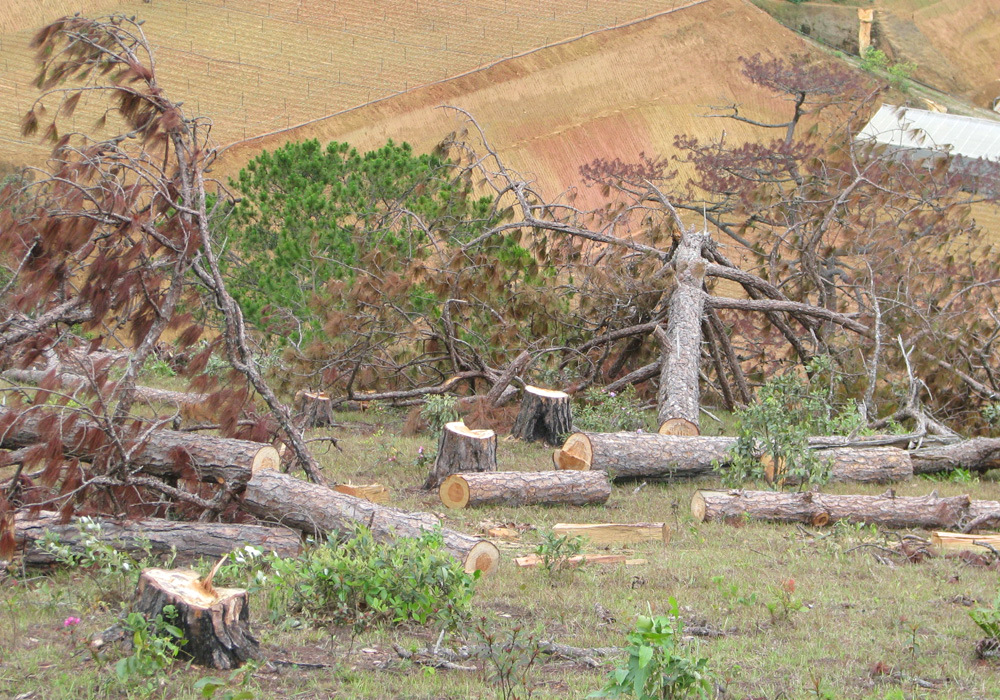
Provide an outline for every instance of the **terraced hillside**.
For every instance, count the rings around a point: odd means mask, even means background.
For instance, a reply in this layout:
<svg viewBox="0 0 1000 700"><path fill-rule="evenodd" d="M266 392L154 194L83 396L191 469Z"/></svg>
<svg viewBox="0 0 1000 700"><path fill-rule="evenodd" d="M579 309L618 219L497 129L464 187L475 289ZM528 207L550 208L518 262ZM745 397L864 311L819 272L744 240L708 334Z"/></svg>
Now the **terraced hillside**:
<svg viewBox="0 0 1000 700"><path fill-rule="evenodd" d="M155 47L162 78L171 95L184 100L190 111L214 117L216 138L221 144L279 129L466 72L489 63L600 28L623 23L681 5L685 0L618 0L614 3L585 0L505 0L480 4L465 0L423 0L403 3L386 0L339 0L333 3L290 0L7 0L0 9L0 50L4 73L0 83L0 162L18 163L42 157L46 150L17 136L16 125L36 94L30 83L34 73L28 41L42 24L68 12L124 12L145 19L145 29ZM88 128L87 113L82 112L77 126Z"/></svg>

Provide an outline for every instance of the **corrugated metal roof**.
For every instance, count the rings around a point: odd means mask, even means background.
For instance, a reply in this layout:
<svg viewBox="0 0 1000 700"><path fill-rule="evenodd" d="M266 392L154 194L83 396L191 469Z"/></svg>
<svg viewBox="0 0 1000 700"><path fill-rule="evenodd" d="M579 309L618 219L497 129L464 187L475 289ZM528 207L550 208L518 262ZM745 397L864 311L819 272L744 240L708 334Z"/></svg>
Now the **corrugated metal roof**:
<svg viewBox="0 0 1000 700"><path fill-rule="evenodd" d="M882 105L878 111L860 133L858 138L869 138L881 143L901 148L914 149L949 150L952 154L1000 162L1000 123L976 118L888 105Z"/></svg>

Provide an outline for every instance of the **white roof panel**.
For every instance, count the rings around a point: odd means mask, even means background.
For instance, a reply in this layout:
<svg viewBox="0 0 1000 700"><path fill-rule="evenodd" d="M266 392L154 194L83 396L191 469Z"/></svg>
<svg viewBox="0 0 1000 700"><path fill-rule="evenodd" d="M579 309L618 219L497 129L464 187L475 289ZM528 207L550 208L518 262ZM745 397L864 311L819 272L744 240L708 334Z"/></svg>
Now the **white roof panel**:
<svg viewBox="0 0 1000 700"><path fill-rule="evenodd" d="M919 149L947 150L956 155L1000 161L1000 122L970 117L888 105L883 105L859 134L859 138L869 138L884 144L902 148Z"/></svg>

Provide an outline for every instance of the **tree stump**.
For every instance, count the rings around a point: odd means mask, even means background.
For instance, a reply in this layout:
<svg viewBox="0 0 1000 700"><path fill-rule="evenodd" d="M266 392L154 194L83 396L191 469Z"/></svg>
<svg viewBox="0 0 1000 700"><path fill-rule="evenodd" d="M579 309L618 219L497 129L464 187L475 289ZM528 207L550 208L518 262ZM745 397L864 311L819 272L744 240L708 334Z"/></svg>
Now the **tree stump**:
<svg viewBox="0 0 1000 700"><path fill-rule="evenodd" d="M316 393L301 391L296 394L296 407L303 422L303 426L312 428L333 426L334 422L333 418L332 401L326 393L320 392Z"/></svg>
<svg viewBox="0 0 1000 700"><path fill-rule="evenodd" d="M568 434L572 432L572 418L570 397L567 393L556 390L549 390L531 386L525 386L521 407L512 430L512 435L527 442L540 441L553 446L559 446Z"/></svg>
<svg viewBox="0 0 1000 700"><path fill-rule="evenodd" d="M424 484L425 489L437 488L449 475L460 472L496 472L496 459L497 437L492 430L471 430L461 421L447 423L440 437L436 459Z"/></svg>
<svg viewBox="0 0 1000 700"><path fill-rule="evenodd" d="M463 508L469 506L499 504L512 506L565 504L578 506L605 503L611 495L612 488L607 473L598 471L562 471L516 472L503 471L488 473L459 473L450 475L440 486L439 494L443 504L450 508Z"/></svg>
<svg viewBox="0 0 1000 700"><path fill-rule="evenodd" d="M176 610L176 616L170 621L180 629L186 642L182 648L182 654L191 658L197 664L223 670L237 668L249 659L258 656L259 642L250 632L247 592L241 589L215 589L210 582L215 570L203 581L194 570L145 569L139 580L133 609L151 619L163 613L164 606L172 605Z"/></svg>

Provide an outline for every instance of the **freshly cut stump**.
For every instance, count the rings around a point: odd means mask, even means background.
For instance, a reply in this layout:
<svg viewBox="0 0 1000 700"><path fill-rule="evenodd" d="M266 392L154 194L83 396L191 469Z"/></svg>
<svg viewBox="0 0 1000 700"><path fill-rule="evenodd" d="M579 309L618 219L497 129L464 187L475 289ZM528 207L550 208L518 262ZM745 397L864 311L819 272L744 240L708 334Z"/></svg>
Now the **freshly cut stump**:
<svg viewBox="0 0 1000 700"><path fill-rule="evenodd" d="M133 609L150 619L162 613L165 606L172 605L177 611L172 623L181 629L186 642L182 648L182 654L190 657L197 664L223 670L237 668L249 659L257 657L259 652L259 641L250 633L247 591L240 589L215 589L211 583L211 573L203 582L194 570L145 569L140 577Z"/></svg>
<svg viewBox="0 0 1000 700"><path fill-rule="evenodd" d="M579 524L557 523L552 528L553 533L560 536L579 536L586 537L593 545L632 544L648 541L658 541L665 545L670 542L670 530L668 524L660 523L634 523L630 524L612 523Z"/></svg>
<svg viewBox="0 0 1000 700"><path fill-rule="evenodd" d="M545 389L529 385L525 387L520 410L512 430L512 436L528 442L540 441L553 446L559 446L566 435L572 432L572 419L570 395L562 391Z"/></svg>
<svg viewBox="0 0 1000 700"><path fill-rule="evenodd" d="M441 485L439 492L442 501L448 508L462 508L470 506L499 504L516 506L565 504L570 505L585 505L606 503L611 493L611 485L606 472L549 471L535 472L512 472L504 471L489 473L460 473L449 476Z"/></svg>
<svg viewBox="0 0 1000 700"><path fill-rule="evenodd" d="M934 496L911 497L852 495L840 495L810 492L788 493L764 491L720 491L700 490L695 493L691 502L692 516L699 521L739 521L744 518L785 523L802 523L814 526L824 526L840 520L855 523L875 524L898 529L934 529L955 528L970 519L972 500L966 495L942 498Z"/></svg>
<svg viewBox="0 0 1000 700"><path fill-rule="evenodd" d="M301 416L305 427L326 427L334 424L331 398L325 392L310 392L302 391L296 394L296 408Z"/></svg>
<svg viewBox="0 0 1000 700"><path fill-rule="evenodd" d="M496 459L497 437L493 430L471 430L461 421L447 423L440 437L436 459L424 484L425 490L437 487L451 474L462 472L495 472L497 463Z"/></svg>

